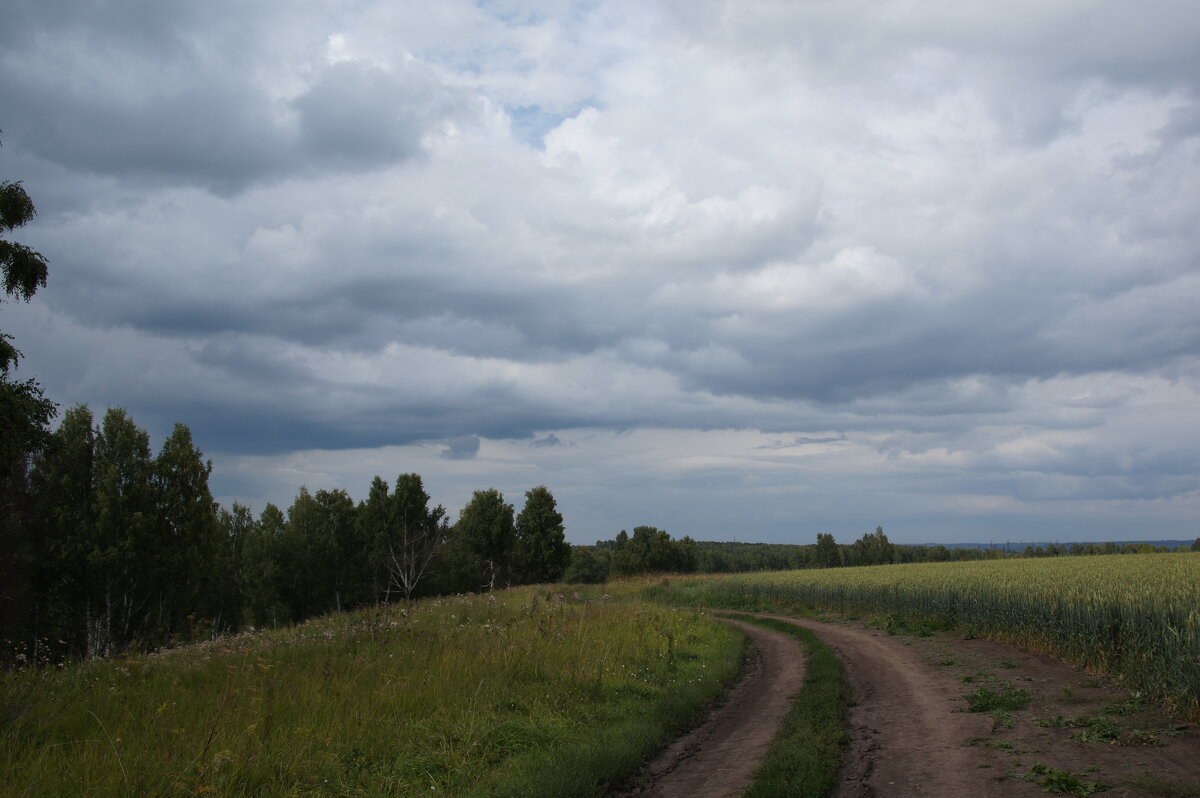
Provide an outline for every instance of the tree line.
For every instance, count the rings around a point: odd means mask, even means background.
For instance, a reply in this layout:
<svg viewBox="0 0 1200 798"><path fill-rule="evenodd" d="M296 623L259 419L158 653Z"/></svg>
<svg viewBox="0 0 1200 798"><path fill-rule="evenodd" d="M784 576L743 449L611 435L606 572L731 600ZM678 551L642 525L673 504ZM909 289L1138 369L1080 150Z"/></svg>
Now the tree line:
<svg viewBox="0 0 1200 798"><path fill-rule="evenodd" d="M848 544L839 544L831 533L818 533L815 544L754 543L695 541L688 537L673 541L667 532L653 527L637 527L632 538L623 530L614 540L598 540L594 546L572 546L570 563L563 577L565 581L577 583L601 583L612 577L654 573L730 573L930 562L947 562L1024 557L1067 556L1164 552L1168 549L1143 543L1097 543L1051 544L1045 547L1028 546L1021 552L1009 552L1002 549L893 544L881 526ZM1187 550L1200 552L1200 537Z"/></svg>
<svg viewBox="0 0 1200 798"><path fill-rule="evenodd" d="M226 510L213 501L208 485L211 466L194 444L188 427L179 423L155 455L147 436L122 409L108 409L99 424L85 405L67 410L59 426L27 460L19 479L8 479L0 556L0 637L10 642L9 653L27 658L104 656L118 651L190 641L241 628L292 623L326 612L438 593L463 592L558 579L568 564L569 550L554 497L544 485L528 490L520 513L495 489L476 491L452 525L443 506L433 506L418 474L400 474L392 484L376 476L365 499L356 504L345 490L300 490L286 511L269 503L257 517L239 503Z"/></svg>

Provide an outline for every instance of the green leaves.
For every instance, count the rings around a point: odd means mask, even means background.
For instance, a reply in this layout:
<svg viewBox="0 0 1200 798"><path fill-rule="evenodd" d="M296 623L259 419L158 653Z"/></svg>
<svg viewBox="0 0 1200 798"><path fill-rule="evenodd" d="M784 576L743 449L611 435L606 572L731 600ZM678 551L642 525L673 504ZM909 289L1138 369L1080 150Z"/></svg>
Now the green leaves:
<svg viewBox="0 0 1200 798"><path fill-rule="evenodd" d="M525 583L542 583L558 581L565 571L571 556L570 546L564 540L563 516L557 511L555 498L545 486L538 486L526 492L526 504L516 520L517 572L519 581Z"/></svg>

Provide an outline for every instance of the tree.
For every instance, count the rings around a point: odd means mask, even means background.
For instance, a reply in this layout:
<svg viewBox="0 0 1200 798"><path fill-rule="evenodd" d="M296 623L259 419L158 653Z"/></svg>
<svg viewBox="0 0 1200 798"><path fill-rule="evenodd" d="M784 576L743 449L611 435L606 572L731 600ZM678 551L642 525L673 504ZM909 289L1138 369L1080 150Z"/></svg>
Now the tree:
<svg viewBox="0 0 1200 798"><path fill-rule="evenodd" d="M47 399L35 381L11 381L10 373L22 355L11 343L12 337L0 331L0 480L7 481L17 476L24 477L24 468L30 456L39 449L48 436L48 424L55 414L55 405ZM7 233L26 224L36 216L35 206L20 182L2 181L0 185L0 237L0 261L5 296L28 302L39 288L46 285L48 269L46 260L42 255L26 246L6 239Z"/></svg>
<svg viewBox="0 0 1200 798"><path fill-rule="evenodd" d="M617 576L646 573L693 572L697 565L697 554L695 541L686 536L678 541L673 541L668 533L655 527L643 525L635 528L631 538L623 529L615 539L608 573Z"/></svg>
<svg viewBox="0 0 1200 798"><path fill-rule="evenodd" d="M813 559L813 566L820 568L836 567L841 565L841 556L839 548L832 534L818 533Z"/></svg>
<svg viewBox="0 0 1200 798"><path fill-rule="evenodd" d="M554 497L545 486L538 486L526 492L526 504L517 518L515 526L517 561L517 578L522 583L543 583L559 581L571 557L571 547L564 540L563 516L557 511Z"/></svg>
<svg viewBox="0 0 1200 798"><path fill-rule="evenodd" d="M32 379L21 381L11 379L11 371L16 368L21 353L11 344L12 337L0 331L0 632L16 634L19 617L26 615L35 599L33 586L29 582L33 542L29 477L30 461L49 438L49 424L56 412L56 405L46 398L41 387ZM45 258L28 247L0 237L0 262L5 296L28 302L38 288L46 285L47 268ZM36 216L35 207L20 182L2 181L0 185L0 236L26 224Z"/></svg>
<svg viewBox="0 0 1200 798"><path fill-rule="evenodd" d="M0 270L3 276L4 294L27 302L40 287L45 287L48 273L47 262L41 254L21 244L0 237ZM36 215L35 206L20 182L4 181L0 183L0 235L5 235L31 221ZM19 352L11 345L9 336L0 333L0 372L6 373L19 357Z"/></svg>
<svg viewBox="0 0 1200 798"><path fill-rule="evenodd" d="M430 498L423 488L421 477L414 473L398 475L391 501L392 511L383 548L386 552L389 576L388 592L394 587L402 592L406 601L411 598L437 552L445 543L449 534L449 526L444 506L429 507Z"/></svg>
<svg viewBox="0 0 1200 798"><path fill-rule="evenodd" d="M601 550L594 550L590 547L580 546L570 546L570 562L562 577L563 581L572 584L594 584L606 582L608 571L606 559L603 555Z"/></svg>
<svg viewBox="0 0 1200 798"><path fill-rule="evenodd" d="M275 626L292 619L290 609L281 597L283 545L286 538L287 522L284 513L274 504L268 503L256 521L244 528L244 542L241 547L240 581L244 618L259 627ZM231 535L236 535L235 525L243 524L236 505L225 527Z"/></svg>
<svg viewBox="0 0 1200 798"><path fill-rule="evenodd" d="M64 641L69 650L77 654L87 654L88 627L87 620L89 602L95 598L88 592L92 579L89 561L96 528L95 481L95 453L97 432L93 415L87 405L79 405L68 410L37 459L31 477L36 502L45 578L44 585L43 612L52 626L41 633L53 632L49 639Z"/></svg>
<svg viewBox="0 0 1200 798"><path fill-rule="evenodd" d="M609 565L609 573L614 576L624 576L639 573L644 570L642 560L632 546L627 532L623 528L614 539Z"/></svg>
<svg viewBox="0 0 1200 798"><path fill-rule="evenodd" d="M158 620L161 635L182 633L190 639L194 629L198 632L230 626L237 608L233 590L232 557L227 545L223 545L215 504L208 486L212 465L193 444L190 428L177 422L155 461L153 469L157 527L154 546L159 552L155 577L159 605Z"/></svg>
<svg viewBox="0 0 1200 798"><path fill-rule="evenodd" d="M390 530L394 522L394 511L388 483L377 474L372 480L366 500L360 502L355 513L360 527L360 537L368 543L370 591L375 601L390 601L391 580L389 550Z"/></svg>
<svg viewBox="0 0 1200 798"><path fill-rule="evenodd" d="M511 563L515 539L513 506L505 503L501 493L494 488L474 492L473 497L464 508L454 528L455 535L460 538L467 551L479 560L483 571L483 586L492 591L498 584L502 586L508 584L511 574Z"/></svg>
<svg viewBox="0 0 1200 798"><path fill-rule="evenodd" d="M154 590L153 577L162 553L154 534L154 494L151 481L153 466L147 433L136 426L123 409L111 408L106 413L95 446L95 530L87 556L90 587L88 604L85 611L88 624L87 654L106 655L115 647L123 647L131 641Z"/></svg>
<svg viewBox="0 0 1200 798"><path fill-rule="evenodd" d="M355 505L344 490L320 490L313 495L303 485L287 513L286 531L280 542L279 553L280 571L279 594L294 621L331 611L339 611L363 603L369 583L365 570L365 548L358 539Z"/></svg>
<svg viewBox="0 0 1200 798"><path fill-rule="evenodd" d="M866 534L852 545L853 565L861 565L887 564L893 562L895 554L894 547L888 540L881 527L877 527L875 532Z"/></svg>

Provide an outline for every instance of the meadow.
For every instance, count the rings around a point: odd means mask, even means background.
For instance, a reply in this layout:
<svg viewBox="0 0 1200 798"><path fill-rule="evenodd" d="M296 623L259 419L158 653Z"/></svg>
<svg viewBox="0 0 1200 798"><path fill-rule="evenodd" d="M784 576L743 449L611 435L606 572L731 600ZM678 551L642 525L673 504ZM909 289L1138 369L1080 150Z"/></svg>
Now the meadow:
<svg viewBox="0 0 1200 798"><path fill-rule="evenodd" d="M796 607L834 612L846 616L881 615L888 624L914 629L953 629L964 635L990 638L1050 654L1092 673L1110 676L1135 693L1196 718L1200 716L1200 553L1153 554L994 560L957 563L931 563L764 573L676 580L648 588L646 596L672 604L747 610Z"/></svg>
<svg viewBox="0 0 1200 798"><path fill-rule="evenodd" d="M727 685L739 670L744 644L740 633L702 614L604 597L526 588L489 595L451 597L319 618L292 628L239 635L162 653L0 673L0 793L13 796L110 795L335 796L427 795L552 796L595 795L602 785L626 777L653 750L681 729Z"/></svg>

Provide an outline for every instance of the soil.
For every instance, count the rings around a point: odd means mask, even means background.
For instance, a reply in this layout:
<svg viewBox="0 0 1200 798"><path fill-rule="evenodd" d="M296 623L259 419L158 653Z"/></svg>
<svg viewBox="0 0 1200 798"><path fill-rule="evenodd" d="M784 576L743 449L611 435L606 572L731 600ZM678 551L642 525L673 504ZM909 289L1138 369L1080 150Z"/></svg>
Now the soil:
<svg viewBox="0 0 1200 798"><path fill-rule="evenodd" d="M751 784L755 770L780 727L794 697L799 694L804 674L802 647L794 637L738 621L729 620L748 635L751 645L743 674L722 703L710 711L704 722L672 743L643 768L629 788L615 794L620 797L651 796L658 798L721 798L741 795Z"/></svg>
<svg viewBox="0 0 1200 798"><path fill-rule="evenodd" d="M837 798L924 796L1039 796L1049 792L1127 796L1200 796L1200 732L1195 725L1144 704L1113 683L1076 670L1053 658L1005 644L938 633L928 636L896 635L858 623L772 616L809 628L837 653L846 668L856 701L849 713L850 742L844 756ZM714 719L675 743L643 771L640 789L623 795L688 796L737 796L743 792L780 721L799 682L770 686L774 678L800 679L800 653L793 640L786 646L768 631L739 624L751 634L760 658ZM1030 702L1023 708L984 712L969 712L967 696L980 688L995 692L1026 691ZM790 669L772 661L778 658L795 661Z"/></svg>

